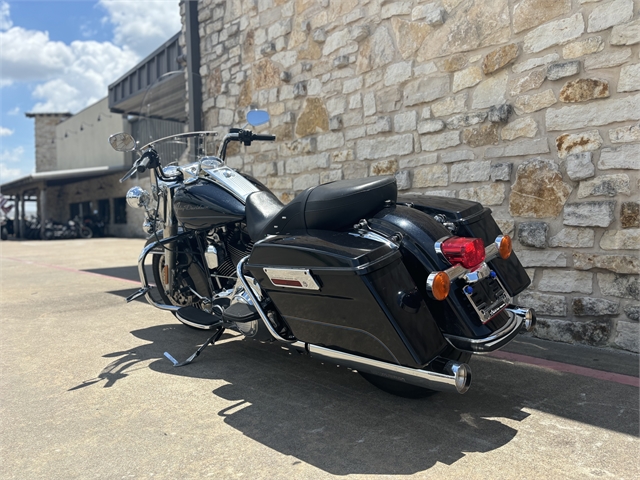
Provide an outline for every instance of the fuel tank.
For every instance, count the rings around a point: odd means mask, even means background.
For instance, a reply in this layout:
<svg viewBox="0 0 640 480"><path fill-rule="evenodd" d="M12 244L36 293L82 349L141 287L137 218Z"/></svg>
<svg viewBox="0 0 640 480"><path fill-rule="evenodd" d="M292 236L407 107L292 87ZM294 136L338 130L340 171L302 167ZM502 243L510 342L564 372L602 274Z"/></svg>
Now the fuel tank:
<svg viewBox="0 0 640 480"><path fill-rule="evenodd" d="M239 200L221 187L207 180L200 179L195 182L184 186L178 187L174 193L174 201L173 205L175 214L180 224L189 229L198 229L211 228L229 223L243 220L245 216L245 205Z"/></svg>

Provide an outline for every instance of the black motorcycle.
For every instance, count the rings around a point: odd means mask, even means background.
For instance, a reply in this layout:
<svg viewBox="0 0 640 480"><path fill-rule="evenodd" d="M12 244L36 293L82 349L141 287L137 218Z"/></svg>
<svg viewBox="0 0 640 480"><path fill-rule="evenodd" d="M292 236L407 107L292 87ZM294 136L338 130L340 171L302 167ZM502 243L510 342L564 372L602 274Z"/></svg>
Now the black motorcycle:
<svg viewBox="0 0 640 480"><path fill-rule="evenodd" d="M285 206L259 181L225 165L227 147L234 141L249 147L255 141L275 141L275 136L256 134L247 129L232 129L223 137L216 156L206 154L215 132L193 132L162 138L138 149L132 136L121 132L109 138L116 151L139 151L139 157L122 181L149 169L153 184L152 193L134 186L126 196L130 206L147 209L144 230L150 235L138 260L142 288L126 300L131 301L144 295L151 305L173 313L178 320L191 327L212 331L212 336L189 359L180 363L165 353L175 366L188 365L207 345L215 343L227 328L252 339L280 342L323 361L355 369L375 386L394 394L417 398L436 391L467 392L471 382L470 355L490 352L505 346L523 330L531 331L535 323L535 311L512 305L512 298L530 285L530 279L512 250L510 237L502 234L488 209L475 202L432 196L398 196L394 177L374 177L334 182L306 189ZM159 151L164 142L179 144L199 158L193 163L162 167ZM161 300L155 299L143 265L151 254L153 275ZM253 127L268 122L267 112L250 111L246 119Z"/></svg>

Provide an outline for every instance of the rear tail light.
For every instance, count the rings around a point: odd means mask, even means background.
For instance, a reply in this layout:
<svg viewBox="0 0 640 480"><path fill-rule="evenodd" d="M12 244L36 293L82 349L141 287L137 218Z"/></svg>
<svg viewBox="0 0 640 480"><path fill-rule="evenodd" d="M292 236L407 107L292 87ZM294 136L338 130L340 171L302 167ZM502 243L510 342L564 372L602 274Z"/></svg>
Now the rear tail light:
<svg viewBox="0 0 640 480"><path fill-rule="evenodd" d="M512 250L512 243L511 239L508 235L504 235L500 240L498 247L500 257L505 260L509 258L511 254Z"/></svg>
<svg viewBox="0 0 640 480"><path fill-rule="evenodd" d="M452 265L461 265L466 268L472 268L482 263L485 259L485 249L483 241L478 238L452 237L440 243L440 251Z"/></svg>

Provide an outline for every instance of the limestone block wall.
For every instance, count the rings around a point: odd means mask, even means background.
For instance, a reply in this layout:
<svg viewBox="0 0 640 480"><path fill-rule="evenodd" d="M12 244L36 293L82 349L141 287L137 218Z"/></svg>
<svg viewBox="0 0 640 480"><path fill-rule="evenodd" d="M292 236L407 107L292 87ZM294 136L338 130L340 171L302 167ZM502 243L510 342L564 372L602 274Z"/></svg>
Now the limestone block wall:
<svg viewBox="0 0 640 480"><path fill-rule="evenodd" d="M130 207L126 204L126 223L120 224L114 223L114 198L125 198L128 190L136 184L151 192L151 183L149 175L135 176L124 183L118 182L123 173L116 174L90 179L61 186L49 187L46 191L46 218L63 223L70 219L70 203L93 202L93 208L97 208L98 201L108 199L110 203L111 218L106 233L113 236L131 238L147 238L141 227L145 219L144 210Z"/></svg>
<svg viewBox="0 0 640 480"><path fill-rule="evenodd" d="M44 172L58 170L56 151L56 146L58 139L56 135L56 127L62 122L68 119L71 114L65 113L48 113L42 114L34 113L30 113L26 115L35 119L35 172Z"/></svg>
<svg viewBox="0 0 640 480"><path fill-rule="evenodd" d="M504 233L514 236L516 250L534 283L520 298L519 303L537 308L540 318L537 336L638 351L640 247L639 191L640 171L640 25L638 0L401 0L200 0L199 9L204 121L209 130L241 125L248 108L264 108L272 114L271 124L259 130L276 134L279 141L235 151L229 164L257 176L285 202L308 187L331 181L374 175L395 175L400 192L456 197L478 201L492 209Z"/></svg>

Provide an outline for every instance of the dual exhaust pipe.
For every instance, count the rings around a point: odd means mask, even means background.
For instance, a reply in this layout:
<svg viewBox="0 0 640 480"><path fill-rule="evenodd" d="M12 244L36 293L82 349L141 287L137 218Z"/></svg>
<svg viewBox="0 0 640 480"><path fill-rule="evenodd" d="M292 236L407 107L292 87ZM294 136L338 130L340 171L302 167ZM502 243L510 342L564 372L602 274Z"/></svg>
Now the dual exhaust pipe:
<svg viewBox="0 0 640 480"><path fill-rule="evenodd" d="M471 369L468 364L450 361L446 364L441 372L416 369L346 353L311 344L300 342L293 342L291 346L310 355L318 360L339 365L375 375L437 391L454 392L463 394L470 388L472 377ZM536 324L535 310L519 307L507 308L511 312L521 320L521 328L529 332L533 330Z"/></svg>

